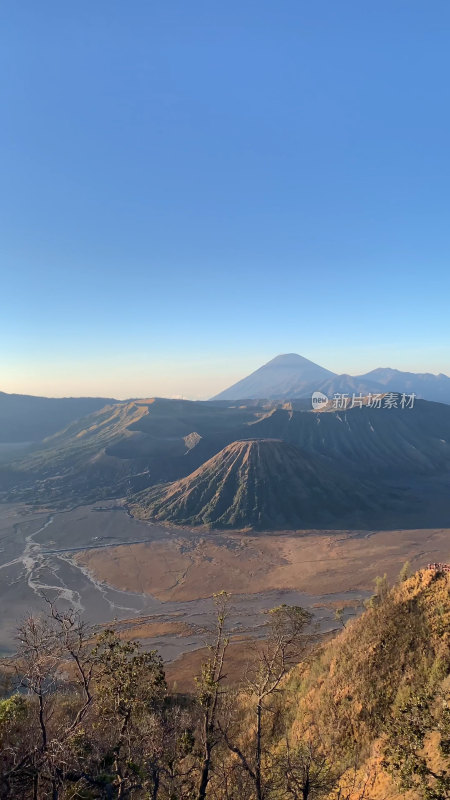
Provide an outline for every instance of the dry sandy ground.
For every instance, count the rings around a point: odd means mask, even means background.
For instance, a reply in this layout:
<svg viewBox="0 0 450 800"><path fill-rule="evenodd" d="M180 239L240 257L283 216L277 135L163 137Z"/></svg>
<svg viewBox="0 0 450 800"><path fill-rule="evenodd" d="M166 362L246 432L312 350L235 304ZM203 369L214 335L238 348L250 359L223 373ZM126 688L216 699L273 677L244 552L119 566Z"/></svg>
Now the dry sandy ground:
<svg viewBox="0 0 450 800"><path fill-rule="evenodd" d="M158 648L166 663L204 645L204 631L214 622L213 593L224 583L233 592L230 630L233 636L247 634L261 636L265 611L282 602L314 608L318 623L325 629L333 629L335 604L347 606L346 619L357 613L367 593L363 591L336 593L330 583L330 593L309 594L292 589L269 589L280 581L267 581L270 572L288 565L288 559L277 551L277 536L266 536L267 541L243 534L228 535L170 528L132 519L123 507L110 503L100 506L83 506L64 511L34 510L18 505L0 508L0 654L7 655L15 651L17 624L30 613L45 613L44 596L55 600L62 608L71 607L77 610L87 622L103 626L118 620L125 636L142 639L147 647ZM120 590L121 585L137 586L136 590ZM282 580L280 585L289 585L291 581ZM234 591L232 587L243 587L241 592ZM96 577L97 565L101 578Z"/></svg>
<svg viewBox="0 0 450 800"><path fill-rule="evenodd" d="M149 593L163 601L193 601L209 597L215 592L225 590L233 594L254 594L276 590L293 589L313 595L336 595L336 606L348 604L343 598L347 592L371 590L375 575L387 573L390 580L395 579L405 561L410 561L412 570L423 567L430 561L450 561L450 529L361 532L308 531L271 534L215 533L198 533L170 529L165 540L79 552L73 557L100 581L122 590ZM206 655L205 648L198 648L184 652L165 667L168 684L190 692L194 687L194 676L199 674L202 661ZM232 682L241 676L248 662L252 636L232 636L227 656L228 679ZM177 632L180 637L188 635L189 628L180 624L178 629L130 621L125 635L143 639Z"/></svg>
<svg viewBox="0 0 450 800"><path fill-rule="evenodd" d="M371 591L375 575L387 573L394 580L404 562L409 559L413 570L424 566L430 561L450 561L450 529L434 529L375 531L307 531L267 533L221 532L163 526L131 519L124 508L112 502L96 506L84 506L65 511L33 510L20 505L0 506L0 652L6 655L15 651L15 628L24 615L44 610L42 594L57 599L60 604L77 608L87 621L103 626L113 619L124 639L136 638L160 652L166 663L169 682L176 680L180 686L188 685L200 664L206 629L214 623L213 593L224 589L232 594L231 637L229 668L231 676L241 674L249 652L248 639L263 635L264 612L280 603L299 604L313 610L323 633L335 629L334 608L346 605L345 619L361 612L363 600Z"/></svg>
<svg viewBox="0 0 450 800"><path fill-rule="evenodd" d="M211 596L215 592L223 590L233 593L255 593L280 589L294 589L312 594L339 593L354 590L370 590L375 576L386 573L393 580L406 560L410 561L412 569L423 567L429 561L448 561L450 557L450 529L427 530L367 531L365 532L318 532L310 531L271 534L211 533L189 537L174 531L166 540L85 551L74 557L101 581L122 590L152 594L162 600L194 600Z"/></svg>
<svg viewBox="0 0 450 800"><path fill-rule="evenodd" d="M168 635L187 636L191 635L191 629L186 623L180 622L155 622L152 617L147 616L143 618L132 618L128 620L115 621L111 623L121 639L126 641L135 640L145 640Z"/></svg>

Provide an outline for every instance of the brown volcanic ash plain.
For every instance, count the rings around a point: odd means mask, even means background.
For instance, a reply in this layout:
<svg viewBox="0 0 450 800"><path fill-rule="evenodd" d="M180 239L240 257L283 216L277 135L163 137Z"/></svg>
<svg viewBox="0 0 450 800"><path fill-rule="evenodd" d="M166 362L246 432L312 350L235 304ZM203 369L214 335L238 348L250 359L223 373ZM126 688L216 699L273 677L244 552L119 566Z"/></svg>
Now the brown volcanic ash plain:
<svg viewBox="0 0 450 800"><path fill-rule="evenodd" d="M171 680L188 680L193 664L198 665L205 639L204 628L213 624L212 594L223 589L230 591L233 610L231 624L233 661L238 675L248 651L248 639L261 634L265 610L284 602L313 609L324 633L334 628L334 609L344 605L346 618L359 612L362 602L372 588L375 576L387 572L390 579L395 579L404 561L409 560L413 569L425 566L430 561L449 561L450 530L444 529L351 531L311 530L269 532L213 531L149 523L129 517L123 505L111 501L100 506L82 506L62 512L46 510L33 511L23 505L0 506L0 572L2 611L0 618L0 652L5 655L15 651L15 628L26 613L43 611L42 594L78 609L87 621L102 625L116 619L124 638L137 637L159 650L166 662L173 662L168 670Z"/></svg>
<svg viewBox="0 0 450 800"><path fill-rule="evenodd" d="M375 576L386 572L390 580L395 580L403 564L409 559L413 569L424 566L430 561L450 560L450 529L364 532L346 531L308 531L248 534L240 532L203 532L168 528L166 538L154 541L75 553L74 559L98 581L121 590L152 594L164 603L191 603L191 614L196 614L196 606L217 591L226 590L232 594L232 603L240 596L243 610L252 608L260 592L273 597L270 606L283 602L304 603L303 596L310 595L308 603L314 613L328 613L329 629L333 628L334 608L346 607L346 616L352 616L362 609L362 600L372 589ZM194 687L193 676L199 673L201 663L207 654L200 639L191 647L181 624L158 628L153 624L130 619L126 628L129 634L148 641L150 647L158 647L178 633L175 659L166 665L167 679L181 690L192 691ZM228 655L227 679L232 682L240 678L252 653L252 639L257 633L254 620L248 622L244 613L242 632L233 629ZM300 593L290 599L285 593L293 590Z"/></svg>
<svg viewBox="0 0 450 800"><path fill-rule="evenodd" d="M290 600L284 593L292 590L300 593L291 600L308 595L311 610L316 613L327 609L332 628L333 608L346 607L346 615L352 616L362 609L362 600L372 589L375 576L386 573L393 582L405 561L410 561L412 570L425 566L429 561L449 561L450 530L344 531L308 531L247 534L240 532L197 532L167 527L167 539L75 553L74 560L102 584L126 591L152 594L164 603L191 602L193 614L197 605L218 591L226 590L243 602L242 609L252 606L259 593L273 595L273 605ZM193 676L198 674L206 652L200 641L192 647L187 639L178 639L176 658L166 665L167 680L182 690L191 691L194 687ZM241 631L233 630L229 650L227 675L231 682L239 679L252 653L252 639L258 633L253 621ZM129 619L124 634L148 640L151 647L159 647L164 639L178 632L178 637L188 635L182 625L160 626Z"/></svg>
<svg viewBox="0 0 450 800"><path fill-rule="evenodd" d="M293 589L315 595L330 593L337 595L355 590L371 591L375 575L386 573L393 581L405 561L410 561L413 569L425 566L428 561L449 560L449 529L358 532L352 531L308 531L249 534L209 532L201 533L168 529L168 539L79 552L73 558L86 567L98 580L121 590L152 594L162 601L190 601L208 597L221 589L236 594L251 594L265 591Z"/></svg>

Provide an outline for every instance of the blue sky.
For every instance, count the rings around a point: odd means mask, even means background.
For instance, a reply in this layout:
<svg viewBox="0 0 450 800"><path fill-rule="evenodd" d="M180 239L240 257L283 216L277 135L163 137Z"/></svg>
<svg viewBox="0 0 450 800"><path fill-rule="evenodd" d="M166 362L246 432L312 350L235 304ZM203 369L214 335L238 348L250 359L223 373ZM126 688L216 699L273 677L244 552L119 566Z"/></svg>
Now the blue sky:
<svg viewBox="0 0 450 800"><path fill-rule="evenodd" d="M391 0L374 3L345 0L259 2L229 0L225 3L173 0L91 1L5 0L0 7L1 180L0 207L0 390L47 394L174 395L206 398L281 352L297 352L336 371L363 372L377 366L450 373L450 4L446 1Z"/></svg>

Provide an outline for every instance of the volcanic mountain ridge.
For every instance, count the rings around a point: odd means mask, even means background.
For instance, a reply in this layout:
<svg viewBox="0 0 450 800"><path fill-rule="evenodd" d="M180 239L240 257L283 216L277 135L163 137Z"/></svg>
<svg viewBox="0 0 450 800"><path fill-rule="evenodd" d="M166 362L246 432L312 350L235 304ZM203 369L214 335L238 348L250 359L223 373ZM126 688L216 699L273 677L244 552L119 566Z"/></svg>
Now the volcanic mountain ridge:
<svg viewBox="0 0 450 800"><path fill-rule="evenodd" d="M329 466L326 459L303 452L285 441L273 439L248 439L231 443L187 477L167 484L160 484L145 490L131 498L128 509L134 516L144 519L164 520L181 525L205 525L216 528L292 529L344 523L357 512L361 519L380 504L380 498L364 483L355 483Z"/></svg>

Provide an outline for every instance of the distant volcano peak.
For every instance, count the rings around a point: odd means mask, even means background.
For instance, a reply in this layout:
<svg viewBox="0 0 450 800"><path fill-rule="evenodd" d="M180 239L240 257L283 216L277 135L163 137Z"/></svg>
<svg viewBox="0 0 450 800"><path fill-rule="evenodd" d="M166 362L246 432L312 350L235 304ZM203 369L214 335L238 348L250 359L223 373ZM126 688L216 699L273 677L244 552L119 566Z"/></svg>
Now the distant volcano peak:
<svg viewBox="0 0 450 800"><path fill-rule="evenodd" d="M298 354L294 353L288 353L284 354L279 354L265 364L264 366L282 366L298 368L312 367L316 368L323 369L309 359Z"/></svg>
<svg viewBox="0 0 450 800"><path fill-rule="evenodd" d="M337 374L296 353L288 353L278 355L255 371L211 399L213 400L228 401L261 400L291 400L311 397L314 392L319 391L331 397L335 394L343 393L351 396L354 393L379 393L385 391L408 393L414 392L416 397L439 402L450 403L450 378L444 374L420 373L403 372L397 369L387 368L377 368L363 375Z"/></svg>
<svg viewBox="0 0 450 800"><path fill-rule="evenodd" d="M248 376L214 397L213 400L235 400L251 398L279 399L300 397L314 385L314 389L326 380L335 377L334 373L295 353L280 354Z"/></svg>
<svg viewBox="0 0 450 800"><path fill-rule="evenodd" d="M282 354L279 354L269 361L268 364L280 362L289 363L304 363L306 362L311 364L315 363L305 357L296 353L286 353Z"/></svg>

